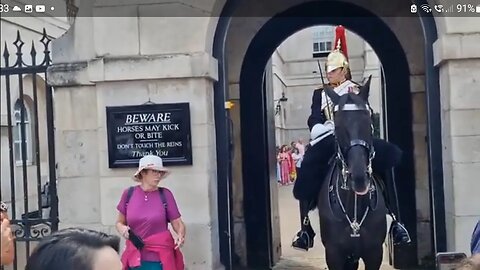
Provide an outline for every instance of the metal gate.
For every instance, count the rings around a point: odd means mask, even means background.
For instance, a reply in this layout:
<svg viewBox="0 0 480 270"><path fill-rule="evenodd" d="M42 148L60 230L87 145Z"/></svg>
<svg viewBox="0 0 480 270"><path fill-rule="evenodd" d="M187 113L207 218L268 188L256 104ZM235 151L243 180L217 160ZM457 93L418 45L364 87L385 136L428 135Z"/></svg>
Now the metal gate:
<svg viewBox="0 0 480 270"><path fill-rule="evenodd" d="M24 55L22 50L25 44L18 30L16 41L6 41L0 68L1 74L0 125L1 133L1 145L0 200L6 202L9 207L9 214L16 239L15 249L16 253L14 265L4 269L23 269L26 261L36 241L58 229L58 202L56 186L53 103L53 88L47 84L47 67L51 64L50 51L50 45L51 39L44 29L38 40L32 40L29 53ZM36 45L42 49L41 53L37 54Z"/></svg>

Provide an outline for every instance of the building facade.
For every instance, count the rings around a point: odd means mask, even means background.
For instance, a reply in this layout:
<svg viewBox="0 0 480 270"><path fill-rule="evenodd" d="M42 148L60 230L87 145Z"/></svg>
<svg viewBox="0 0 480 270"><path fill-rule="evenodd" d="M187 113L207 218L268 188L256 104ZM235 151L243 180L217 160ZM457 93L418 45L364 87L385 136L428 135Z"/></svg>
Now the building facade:
<svg viewBox="0 0 480 270"><path fill-rule="evenodd" d="M193 165L171 167L173 173L164 183L175 195L188 229L188 235L184 249L188 269L223 269L227 264L223 239L232 240L234 257L243 264L255 266L258 261L274 264L279 258L278 206L275 202L275 190L270 190L272 174L268 167L273 161L268 151L275 142L275 115L267 108L274 108L279 89L289 98L286 110L305 115L310 102L305 97L311 95L312 87L319 84L318 75L312 74L315 64L311 57L311 44L287 38L300 30L314 25L341 24L367 41L372 50L359 38L349 38L354 79L361 80L372 69L381 83L378 63L368 64L375 50L385 72L386 89L398 82L408 85L397 93L390 92L389 107L411 109L388 113L392 119L407 118L410 124L402 127L408 130L407 135L387 132L386 137L401 142L403 137L411 137L411 144L406 142L412 157L413 190L404 191L414 197L413 210L416 254L420 260L432 250L431 246L450 251L467 251L471 232L480 215L477 174L480 170L480 100L479 96L480 53L476 46L480 41L478 18L437 16L429 19L434 28L425 28L424 18L405 14L402 1L373 4L369 1L313 2L294 0L268 4L245 0L233 9L230 1L180 1L168 4L161 1L79 2L77 17L65 34L52 42L53 65L48 71L48 83L55 88L55 133L60 227L82 226L114 233L115 207L123 190L134 183L131 179L134 169L109 168L106 111L107 106L119 106L186 102L190 103ZM263 101L248 87L263 74L247 77L256 63L263 70L273 53L272 70L277 74L270 92L264 92L270 103L263 112L252 109ZM375 19L326 18L327 12L348 9L371 14ZM272 17L283 12L297 12L316 7L319 16L281 21ZM404 64L390 61L390 56L405 60L407 80L395 80L394 72ZM223 115L228 115L233 125L227 140L220 129ZM309 46L306 56L292 57L288 46ZM290 125L296 118L278 119L283 114L277 114L279 127L300 130L304 127ZM388 29L388 36L379 37L361 25ZM220 110L217 105L231 99L236 105L227 112ZM5 177L5 143L2 139L2 193ZM265 227L253 216L258 214L271 225ZM279 136L307 136L305 130ZM223 221L226 213L232 219L227 231ZM428 232L432 223L436 240L432 242ZM437 101L440 106L437 115L430 115ZM229 191L229 210L225 206L225 190ZM2 103L2 138L4 133L5 115ZM395 104L397 94L399 104L408 99L408 107ZM219 102L218 89L224 91L224 100ZM444 208L435 208L431 217L430 208L438 203ZM254 149L256 139L264 148ZM446 242L443 248L442 231L445 230ZM231 17L228 24L220 13ZM180 9L183 16L171 16ZM266 252L253 252L255 246ZM281 25L286 27L271 29L272 25ZM388 46L397 46L399 54ZM229 142L230 151L222 151ZM390 122L388 130L398 123ZM392 42L382 45L382 39ZM259 232L254 236L252 226ZM270 248L264 250L263 241ZM285 40L285 45L274 51ZM270 240L262 241L265 234ZM264 129L270 131L258 135ZM258 197L264 198L260 205Z"/></svg>

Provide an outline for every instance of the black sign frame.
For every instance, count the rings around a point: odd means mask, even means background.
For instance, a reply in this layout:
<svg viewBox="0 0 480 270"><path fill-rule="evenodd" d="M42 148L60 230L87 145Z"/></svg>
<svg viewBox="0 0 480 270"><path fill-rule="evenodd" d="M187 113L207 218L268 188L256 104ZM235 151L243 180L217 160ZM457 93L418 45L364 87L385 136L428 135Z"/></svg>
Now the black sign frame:
<svg viewBox="0 0 480 270"><path fill-rule="evenodd" d="M132 140L135 142L129 144L136 144L135 132L125 132L125 134L119 135L118 128L123 126L118 124L120 118L127 118L129 114L148 114L171 113L170 116L174 115L173 118L182 120L177 124L181 131L169 131L178 133L172 135L176 138L180 137L182 142L181 149L181 155L171 156L161 156L165 166L172 165L193 165L192 155L191 134L191 124L189 103L171 103L167 104L150 104L127 106L106 106L106 112L108 147L109 168L129 168L138 167L138 163L141 156L140 154L136 157L125 158L126 149L118 149L119 136L126 138L131 142ZM155 149L147 148L147 150L131 150L134 151L151 151ZM165 143L164 138L158 139L158 143ZM162 122L151 122L154 124L165 124ZM138 123L139 126L148 125ZM154 142L155 138L149 141ZM129 138L127 134L132 134ZM122 154L118 151L123 151ZM156 150L152 152L155 154Z"/></svg>

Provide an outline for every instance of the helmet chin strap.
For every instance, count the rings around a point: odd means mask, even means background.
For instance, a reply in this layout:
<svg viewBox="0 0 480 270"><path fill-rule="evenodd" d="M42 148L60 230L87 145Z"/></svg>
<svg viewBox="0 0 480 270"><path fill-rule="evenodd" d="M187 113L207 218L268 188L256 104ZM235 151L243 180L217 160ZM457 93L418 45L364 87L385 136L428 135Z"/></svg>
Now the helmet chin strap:
<svg viewBox="0 0 480 270"><path fill-rule="evenodd" d="M345 78L343 78L340 82L336 83L332 83L330 84L334 87L337 87L341 85L342 84L348 80Z"/></svg>

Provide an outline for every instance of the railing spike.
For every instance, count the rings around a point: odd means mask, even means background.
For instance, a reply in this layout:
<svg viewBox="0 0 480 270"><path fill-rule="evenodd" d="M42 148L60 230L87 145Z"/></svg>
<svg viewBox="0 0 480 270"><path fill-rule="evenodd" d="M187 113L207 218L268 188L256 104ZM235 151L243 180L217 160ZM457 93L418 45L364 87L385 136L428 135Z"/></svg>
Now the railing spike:
<svg viewBox="0 0 480 270"><path fill-rule="evenodd" d="M35 66L36 64L36 55L37 53L35 47L34 42L32 39L31 48L30 54L32 58L32 66Z"/></svg>
<svg viewBox="0 0 480 270"><path fill-rule="evenodd" d="M4 57L8 57L10 55L8 49L7 43L5 40L5 45L3 55Z"/></svg>
<svg viewBox="0 0 480 270"><path fill-rule="evenodd" d="M33 39L31 45L31 55L33 55L31 56L36 55L36 51Z"/></svg>
<svg viewBox="0 0 480 270"><path fill-rule="evenodd" d="M10 55L8 49L8 47L6 42L5 40L5 45L3 55L5 63L5 68L9 66L9 59Z"/></svg>
<svg viewBox="0 0 480 270"><path fill-rule="evenodd" d="M13 43L17 49L16 56L17 54L16 64L13 66L19 66L19 67L23 65L22 54L22 48L24 44L24 43L21 39L20 31L18 29L17 32L17 37L15 41Z"/></svg>
<svg viewBox="0 0 480 270"><path fill-rule="evenodd" d="M21 49L24 44L24 43L21 38L20 32L21 31L17 30L17 37L15 41L12 43L17 47L17 51L20 52L21 52Z"/></svg>
<svg viewBox="0 0 480 270"><path fill-rule="evenodd" d="M41 65L49 65L51 61L50 56L49 43L51 42L51 38L48 36L46 31L44 27L42 37L40 41L44 46L44 58Z"/></svg>
<svg viewBox="0 0 480 270"><path fill-rule="evenodd" d="M45 29L45 27L43 31L42 38L41 37L40 41L45 47L45 49L47 49L49 44L51 41L50 37L47 34Z"/></svg>

